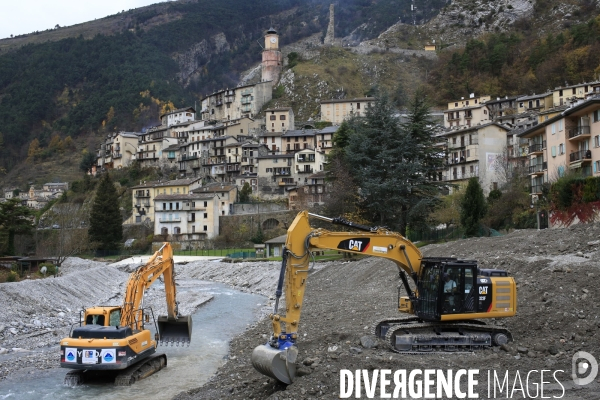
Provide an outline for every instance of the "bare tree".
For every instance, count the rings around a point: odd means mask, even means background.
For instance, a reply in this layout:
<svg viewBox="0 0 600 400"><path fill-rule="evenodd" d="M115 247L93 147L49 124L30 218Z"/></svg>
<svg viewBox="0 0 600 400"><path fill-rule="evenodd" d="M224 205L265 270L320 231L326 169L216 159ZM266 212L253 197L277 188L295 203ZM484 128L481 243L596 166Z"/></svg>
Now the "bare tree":
<svg viewBox="0 0 600 400"><path fill-rule="evenodd" d="M86 203L65 202L56 204L53 208L48 211L45 216L49 224L48 229L42 230L38 230L36 252L38 256L50 256L56 258L57 266L61 266L66 259L74 255L83 253L91 249L88 237L89 211Z"/></svg>

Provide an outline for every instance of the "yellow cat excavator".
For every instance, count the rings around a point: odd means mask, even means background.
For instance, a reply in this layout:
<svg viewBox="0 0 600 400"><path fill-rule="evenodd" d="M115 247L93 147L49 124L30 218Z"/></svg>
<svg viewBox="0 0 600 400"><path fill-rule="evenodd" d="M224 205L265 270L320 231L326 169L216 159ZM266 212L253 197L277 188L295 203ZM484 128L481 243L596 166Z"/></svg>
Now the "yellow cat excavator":
<svg viewBox="0 0 600 400"><path fill-rule="evenodd" d="M174 276L173 252L169 243L165 243L146 263L131 274L128 281L124 300L122 306L101 306L89 308L81 311L79 326L72 328L68 338L60 341L61 360L60 367L72 369L66 376L65 383L70 386L81 384L87 379L116 372L115 386L127 386L158 371L167 365L167 355L156 353L157 343L166 344L189 344L192 331L192 317L179 315ZM167 305L167 315L155 319L151 308L143 308L143 293L161 276L163 276ZM145 327L152 323L155 327L156 333L153 340L150 330Z"/></svg>
<svg viewBox="0 0 600 400"><path fill-rule="evenodd" d="M399 353L464 352L494 345L502 345L513 339L511 333L504 327L486 324L479 319L513 317L517 308L516 282L505 271L493 269L479 269L476 261L451 258L424 258L418 248L402 235L380 227L369 227L339 218L332 219L303 211L298 214L288 230L276 295L274 311L271 315L273 333L268 342L255 348L251 360L254 367L263 374L288 384L296 378L296 367L298 330L309 269L309 264L315 250L328 249L389 259L398 266L400 283L398 298L398 310L412 316L387 319L374 323L374 334L387 342L391 350ZM363 232L334 232L323 229L312 229L309 223L311 217L342 225ZM279 314L278 306L285 284L285 315ZM402 286L408 295L400 296Z"/></svg>

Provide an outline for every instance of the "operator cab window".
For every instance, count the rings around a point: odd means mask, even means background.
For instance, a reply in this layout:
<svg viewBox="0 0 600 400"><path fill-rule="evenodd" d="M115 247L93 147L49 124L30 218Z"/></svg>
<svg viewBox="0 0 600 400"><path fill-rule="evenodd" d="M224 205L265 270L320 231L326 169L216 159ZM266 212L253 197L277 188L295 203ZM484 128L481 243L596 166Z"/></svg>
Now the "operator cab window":
<svg viewBox="0 0 600 400"><path fill-rule="evenodd" d="M99 325L104 326L104 323L105 319L104 315L88 315L86 319L86 325Z"/></svg>
<svg viewBox="0 0 600 400"><path fill-rule="evenodd" d="M449 265L444 269L444 273L441 284L444 285L443 294L443 299L442 314L454 314L475 311L475 280L474 266L456 265Z"/></svg>
<svg viewBox="0 0 600 400"><path fill-rule="evenodd" d="M111 311L109 319L109 325L112 326L120 326L121 312L120 310L114 310L112 311Z"/></svg>

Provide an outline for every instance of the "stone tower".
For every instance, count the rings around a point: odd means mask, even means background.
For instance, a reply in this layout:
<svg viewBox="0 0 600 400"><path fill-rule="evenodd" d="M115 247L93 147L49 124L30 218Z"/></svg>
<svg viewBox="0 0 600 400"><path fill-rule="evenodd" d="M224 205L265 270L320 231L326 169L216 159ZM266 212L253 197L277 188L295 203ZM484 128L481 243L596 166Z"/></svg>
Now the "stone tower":
<svg viewBox="0 0 600 400"><path fill-rule="evenodd" d="M334 4L330 4L329 13L329 22L324 42L325 45L333 45L335 37L334 32Z"/></svg>
<svg viewBox="0 0 600 400"><path fill-rule="evenodd" d="M279 38L276 31L272 28L270 28L265 35L265 47L262 53L262 76L261 81L263 82L268 81L277 82L282 68L282 54L279 48Z"/></svg>

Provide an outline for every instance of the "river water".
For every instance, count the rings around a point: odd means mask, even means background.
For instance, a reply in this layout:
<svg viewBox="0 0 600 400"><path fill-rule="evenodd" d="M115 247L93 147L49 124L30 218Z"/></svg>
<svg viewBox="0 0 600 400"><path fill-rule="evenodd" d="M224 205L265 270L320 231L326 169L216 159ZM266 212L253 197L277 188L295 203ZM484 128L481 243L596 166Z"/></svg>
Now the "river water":
<svg viewBox="0 0 600 400"><path fill-rule="evenodd" d="M228 343L235 336L243 332L248 326L256 321L257 314L266 301L265 297L236 291L225 285L197 280L192 286L188 280L183 290L193 290L213 295L213 299L199 308L193 316L193 331L190 347L159 346L156 351L167 353L168 366L157 373L128 387L118 387L104 383L86 384L76 387L65 387L63 382L67 369L60 368L38 371L18 377L12 377L0 382L0 399L36 400L43 399L75 399L88 398L113 400L117 398L134 399L168 399L183 391L200 386L207 381L225 361L229 347ZM47 351L59 351L58 346Z"/></svg>

